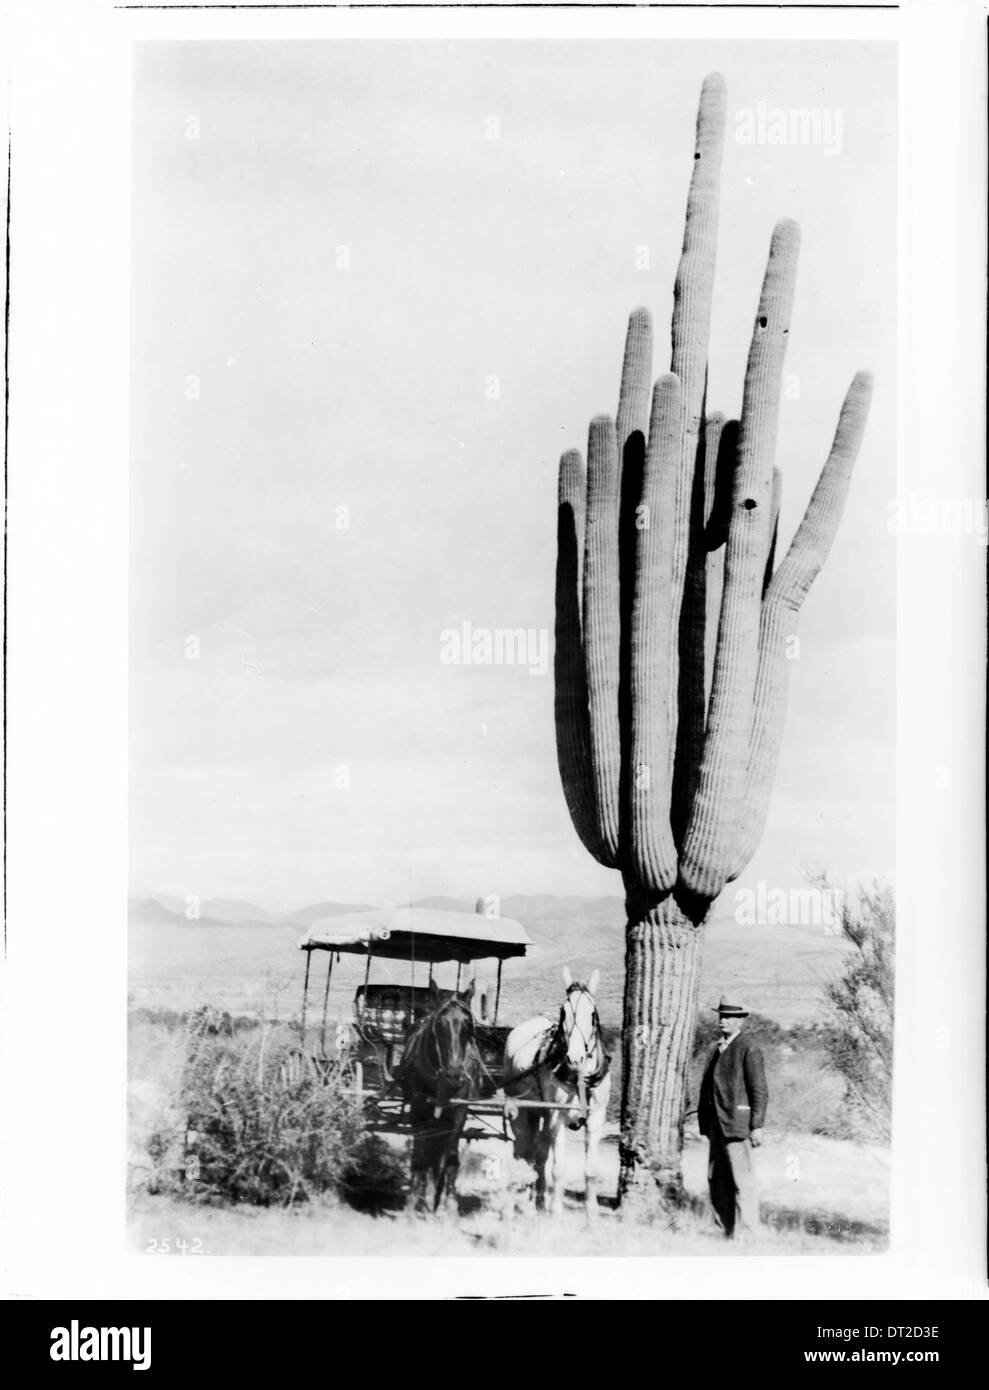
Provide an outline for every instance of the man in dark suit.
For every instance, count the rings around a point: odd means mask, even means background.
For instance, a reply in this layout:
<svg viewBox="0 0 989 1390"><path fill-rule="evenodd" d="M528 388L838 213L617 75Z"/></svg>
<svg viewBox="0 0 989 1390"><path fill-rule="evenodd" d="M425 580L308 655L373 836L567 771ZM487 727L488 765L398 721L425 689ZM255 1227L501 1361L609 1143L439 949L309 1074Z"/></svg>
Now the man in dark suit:
<svg viewBox="0 0 989 1390"><path fill-rule="evenodd" d="M730 1004L722 997L718 1010L721 1039L705 1070L698 1105L698 1122L701 1133L710 1140L708 1183L716 1216L728 1239L737 1234L753 1234L758 1224L759 1215L757 1178L752 1159L752 1148L760 1146L768 1096L762 1051L740 1033L749 1011L738 1004Z"/></svg>

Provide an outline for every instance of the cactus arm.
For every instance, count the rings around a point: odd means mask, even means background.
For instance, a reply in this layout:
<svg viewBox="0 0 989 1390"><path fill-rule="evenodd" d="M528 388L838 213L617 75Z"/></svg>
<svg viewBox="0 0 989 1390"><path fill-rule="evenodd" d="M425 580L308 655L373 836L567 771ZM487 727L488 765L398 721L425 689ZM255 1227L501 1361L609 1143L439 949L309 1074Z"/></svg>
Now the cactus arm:
<svg viewBox="0 0 989 1390"><path fill-rule="evenodd" d="M619 717L621 752L621 769L619 790L620 838L623 857L628 847L629 829L627 817L631 809L633 771L631 762L632 686L632 668L631 636L637 545L637 523L645 470L650 407L653 337L652 317L647 309L641 307L632 311L628 322L616 420L616 429L619 464L619 521L618 525L620 662L619 667Z"/></svg>
<svg viewBox="0 0 989 1390"><path fill-rule="evenodd" d="M570 450L561 457L559 475L554 672L555 684L555 718L558 764L565 798L575 829L586 848L596 858L600 858L601 848L597 822L593 780L590 773L590 729L581 625L581 582L584 544L586 479L582 456L578 450Z"/></svg>
<svg viewBox="0 0 989 1390"><path fill-rule="evenodd" d="M785 558L774 577L767 596L798 611L828 554L839 524L854 467L862 442L872 396L873 380L871 372L861 371L854 377L843 403L832 447L806 511Z"/></svg>
<svg viewBox="0 0 989 1390"><path fill-rule="evenodd" d="M671 676L669 693L670 775L674 777L673 810L678 836L686 819L703 747L705 714L702 634L698 631L704 619L702 596L704 561L699 551L701 525L698 516L698 453L702 446L709 339L717 244L720 183L727 101L724 77L713 72L702 83L697 119L693 166L686 208L684 239L674 287L671 370L681 381L681 442L675 508L670 647Z"/></svg>
<svg viewBox="0 0 989 1390"><path fill-rule="evenodd" d="M735 855L729 878L735 879L752 857L763 831L780 748L789 683L790 662L786 648L788 639L796 635L800 608L828 554L838 528L867 419L872 391L872 378L868 372L859 372L852 382L842 408L832 448L804 516L787 553L769 585L762 608L759 662L745 791Z"/></svg>
<svg viewBox="0 0 989 1390"><path fill-rule="evenodd" d="M656 382L636 534L634 593L631 616L630 663L631 705L631 747L629 777L630 867L640 883L651 893L673 888L677 877L677 855L670 824L668 693L669 670L668 657L669 612L672 599L672 550L676 477L679 457L681 408L680 383L673 374L665 374Z"/></svg>
<svg viewBox="0 0 989 1390"><path fill-rule="evenodd" d="M689 508L690 494L703 411L718 224L719 192L726 110L726 85L720 73L712 73L703 82L697 118L694 163L687 202L684 239L674 289L671 371L680 379L684 425L679 502ZM685 553L679 557L684 564Z"/></svg>
<svg viewBox="0 0 989 1390"><path fill-rule="evenodd" d="M587 493L583 585L584 642L590 721L591 764L602 864L619 867L620 817L621 745L618 706L620 663L619 587L619 471L615 425L609 416L598 416L591 422L588 447Z"/></svg>
<svg viewBox="0 0 989 1390"><path fill-rule="evenodd" d="M626 339L616 421L617 442L620 464L624 462L625 448L634 432L639 432L645 438L649 419L653 346L653 327L651 313L646 309L641 307L634 310L630 316Z"/></svg>
<svg viewBox="0 0 989 1390"><path fill-rule="evenodd" d="M773 463L783 360L789 330L800 233L795 223L783 219L774 230L746 371L729 534L726 548L724 582L710 707L701 769L681 857L681 881L689 893L712 899L721 891L732 865L745 778L757 666L762 585L768 552Z"/></svg>

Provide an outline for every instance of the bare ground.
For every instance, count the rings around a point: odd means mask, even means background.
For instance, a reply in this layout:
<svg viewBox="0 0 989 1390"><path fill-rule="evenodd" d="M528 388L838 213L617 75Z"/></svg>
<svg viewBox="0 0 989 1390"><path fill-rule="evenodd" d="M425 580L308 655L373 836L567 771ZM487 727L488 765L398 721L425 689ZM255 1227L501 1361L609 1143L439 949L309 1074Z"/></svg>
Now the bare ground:
<svg viewBox="0 0 989 1390"><path fill-rule="evenodd" d="M211 1206L143 1193L133 1198L129 1234L130 1248L145 1252L168 1237L173 1255L179 1240L213 1255L611 1255L838 1255L882 1253L887 1243L888 1152L881 1147L808 1135L769 1136L758 1155L762 1193L762 1231L755 1241L740 1248L726 1242L715 1227L706 1202L706 1142L693 1137L684 1153L684 1182L695 1203L673 1230L626 1222L612 1207L618 1172L617 1136L612 1132L602 1146L599 1222L590 1230L583 1206L580 1139L569 1135L568 1195L563 1218L507 1219L499 1214L491 1159L510 1163L510 1148L500 1140L475 1141L464 1153L458 1213L421 1219L405 1212L372 1218L340 1205L316 1204L294 1210Z"/></svg>

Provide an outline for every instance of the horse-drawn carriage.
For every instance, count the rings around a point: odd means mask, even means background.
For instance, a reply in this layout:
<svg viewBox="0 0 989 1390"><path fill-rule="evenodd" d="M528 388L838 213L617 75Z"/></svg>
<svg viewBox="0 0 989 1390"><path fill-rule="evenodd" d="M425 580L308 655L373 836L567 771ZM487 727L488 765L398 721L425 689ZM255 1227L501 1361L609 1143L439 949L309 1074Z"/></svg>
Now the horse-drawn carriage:
<svg viewBox="0 0 989 1390"><path fill-rule="evenodd" d="M324 1074L342 1073L349 1088L365 1098L369 1128L401 1130L409 1126L398 1084L408 1038L436 1006L459 994L465 968L487 959L497 962L493 1000L487 987L472 992L473 1032L483 1064L474 1105L468 1107L476 1121L502 1109L488 1104L501 1085L505 1044L511 1028L499 1023L503 964L508 958L524 956L531 941L522 924L481 909L473 913L411 906L389 911L366 911L316 921L298 942L306 957L302 1007L302 1031L311 1064ZM364 977L354 993L351 1019L329 1028L327 1015L334 967L342 955L359 956L365 961ZM318 1029L310 1027L310 991L313 980L313 953L324 952L328 960L322 986L322 1013ZM372 979L381 962L403 962L408 968L408 980ZM438 965L456 966L455 988L440 989L434 978ZM425 976L425 983L416 983L416 975Z"/></svg>
<svg viewBox="0 0 989 1390"><path fill-rule="evenodd" d="M593 1196L593 1160L607 1102L607 1063L591 986L573 983L565 971L567 993L556 1024L542 1015L515 1029L499 1023L503 964L507 959L524 956L532 942L521 923L497 915L496 899L481 900L475 913L412 906L384 912L370 911L319 920L298 941L306 957L298 1065L342 1080L344 1089L363 1098L368 1129L411 1136L413 1196L424 1206L431 1181L435 1207L453 1189L460 1139L514 1138L516 1151L532 1161L541 1197L550 1156L554 1175L560 1166L561 1120L584 1126L588 1149L588 1195ZM337 1022L330 1033L328 1010L334 969L344 955L364 958L363 980L354 993L351 1020ZM311 1025L310 1006L314 952L327 953L319 1027ZM463 971L484 959L497 962L494 985L478 989L474 977L461 989ZM373 967L380 961L398 961L408 966L408 982L371 980ZM454 987L440 988L435 978L436 967L457 965ZM553 1186L559 1189L555 1207L562 1206L562 1176ZM417 983L417 972L426 976L426 984Z"/></svg>

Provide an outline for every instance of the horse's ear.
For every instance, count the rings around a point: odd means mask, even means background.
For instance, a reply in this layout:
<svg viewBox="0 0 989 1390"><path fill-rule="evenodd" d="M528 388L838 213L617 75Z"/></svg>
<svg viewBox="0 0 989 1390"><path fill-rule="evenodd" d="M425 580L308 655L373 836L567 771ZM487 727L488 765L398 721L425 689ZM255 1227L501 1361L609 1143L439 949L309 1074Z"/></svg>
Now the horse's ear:
<svg viewBox="0 0 989 1390"><path fill-rule="evenodd" d="M459 997L463 1003L469 1004L473 998L475 990L475 980L472 978L466 989L460 993Z"/></svg>
<svg viewBox="0 0 989 1390"><path fill-rule="evenodd" d="M430 978L428 986L430 1000L435 1003L439 996L439 989L434 978Z"/></svg>
<svg viewBox="0 0 989 1390"><path fill-rule="evenodd" d="M596 995L600 979L600 968L595 968L590 977L587 988L590 995Z"/></svg>
<svg viewBox="0 0 989 1390"><path fill-rule="evenodd" d="M568 966L564 964L562 971L562 975L565 986L568 990L572 983L572 976Z"/></svg>

